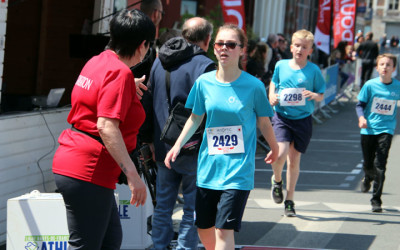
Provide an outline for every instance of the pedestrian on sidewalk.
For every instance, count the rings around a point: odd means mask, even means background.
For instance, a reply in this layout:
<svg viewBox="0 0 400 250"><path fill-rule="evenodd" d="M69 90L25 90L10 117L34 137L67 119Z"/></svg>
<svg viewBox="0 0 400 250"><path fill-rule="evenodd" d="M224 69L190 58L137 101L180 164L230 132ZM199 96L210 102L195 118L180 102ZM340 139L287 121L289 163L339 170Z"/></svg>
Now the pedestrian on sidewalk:
<svg viewBox="0 0 400 250"><path fill-rule="evenodd" d="M361 191L365 193L369 191L373 181L373 189L371 201L372 208L372 212L382 212L382 201L381 199L385 177L386 165L392 139L396 125L397 102L400 98L400 82L391 76L395 70L396 64L396 56L389 54L382 54L377 57L377 69L379 77L369 80L362 88L358 96L359 101L356 106L357 114L359 118L359 126L361 129L361 143L363 155L363 168L365 175L361 184Z"/></svg>
<svg viewBox="0 0 400 250"><path fill-rule="evenodd" d="M256 77L264 83L267 88L268 83L266 78L265 80L265 73L264 66L267 54L267 50L268 48L266 44L262 42L258 42L256 45L256 48L254 53L252 57L249 57L246 68L248 73Z"/></svg>
<svg viewBox="0 0 400 250"><path fill-rule="evenodd" d="M202 244L208 249L234 249L234 231L239 231L244 210L250 192L254 187L255 158L256 144L256 126L260 129L272 150L265 157L265 163L273 163L277 157L278 147L269 118L274 114L268 101L264 85L259 79L239 69L240 59L243 55L247 40L243 30L232 24L228 24L219 28L214 45L214 52L218 61L218 69L204 74L197 79L187 99L186 107L192 109L192 113L176 143L168 153L165 159L165 165L170 168L172 163L176 160L181 148L187 141L201 123L206 113L206 126L198 158L196 208L196 224Z"/></svg>
<svg viewBox="0 0 400 250"><path fill-rule="evenodd" d="M53 163L53 171L56 185L63 198L66 208L66 215L69 233L68 249L120 249L122 241L122 229L114 192L118 178L123 170L127 178L131 195L130 203L137 206L144 205L147 197L146 187L129 155L136 147L136 138L140 127L145 119L145 113L136 93L141 85L135 81L130 68L142 61L155 37L156 30L154 25L148 17L140 11L135 9L130 11L124 10L115 15L110 22L110 39L105 51L90 59L83 68L73 89L71 97L71 108L67 121L72 127L63 131L57 140L60 144L54 156Z"/></svg>
<svg viewBox="0 0 400 250"><path fill-rule="evenodd" d="M271 191L274 202L280 204L284 199L282 189L283 184L282 177L282 170L287 160L287 186L286 184L287 194L284 204L285 208L285 216L291 217L296 216L294 205L294 193L300 170L300 162L301 154L305 153L311 138L312 132L312 114L314 110L314 102L323 100L325 88L325 81L318 66L308 61L307 58L312 52L314 37L312 33L303 29L294 33L292 37L292 43L290 47L293 57L292 59L282 60L277 63L270 86L269 93L270 104L274 106L276 112L272 120L274 130L279 146L279 153L277 161L272 164L273 171L273 175L271 179L272 186Z"/></svg>
<svg viewBox="0 0 400 250"><path fill-rule="evenodd" d="M373 32L368 32L366 35L366 41L362 42L358 48L357 49L357 53L358 57L362 59L361 81L361 88L367 80L370 79L372 74L376 59L379 54L379 49L377 43L372 40L373 36Z"/></svg>
<svg viewBox="0 0 400 250"><path fill-rule="evenodd" d="M182 191L184 202L182 219L179 226L179 232L177 240L177 249L197 249L199 240L194 222L195 218L194 213L195 208L196 192L197 152L180 154L169 170L164 164L164 160L171 146L160 140L163 128L167 121L170 111L178 102L185 103L191 89L196 79L202 74L216 69L215 63L207 57L206 52L209 46L213 29L213 25L204 18L194 17L184 22L182 29L182 37L175 37L168 40L159 50L159 55L152 68L150 75L150 84L149 89L151 93L152 112L154 123L151 133L148 137L153 138L155 158L158 171L156 185L156 199L157 203L154 210L152 225L152 233L153 249L158 250L168 249L174 236L172 217L180 187Z"/></svg>

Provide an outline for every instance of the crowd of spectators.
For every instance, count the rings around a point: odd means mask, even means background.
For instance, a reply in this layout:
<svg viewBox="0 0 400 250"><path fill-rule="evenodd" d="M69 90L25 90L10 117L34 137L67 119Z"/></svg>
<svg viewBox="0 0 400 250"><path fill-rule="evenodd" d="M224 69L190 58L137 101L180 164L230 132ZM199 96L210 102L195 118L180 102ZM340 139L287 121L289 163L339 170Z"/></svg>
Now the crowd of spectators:
<svg viewBox="0 0 400 250"><path fill-rule="evenodd" d="M127 90L119 93L117 88L100 98L94 92L90 105L104 107L96 113L89 112L89 121L80 119L78 107L86 101L86 94L73 94L72 111L68 118L73 128L63 132L60 141L61 145L55 156L53 167L57 185L67 203L72 205L67 212L69 218L68 227L71 232L81 231L70 235L69 244L78 247L120 247L122 240L122 230L112 190L122 170L132 193L131 204L139 206L145 203L147 192L131 157L145 145L151 148L157 171L156 201L152 224L153 249L167 249L175 238L179 249L193 249L197 247L199 240L196 230L194 213L198 216L196 221L203 244L213 246L222 242L233 243L233 230L240 230L240 220L248 194L247 189L253 189L253 175L249 175L248 182L235 195L243 209L232 213L239 219L233 222L215 212L210 216L206 195L220 195L220 190L232 192L232 185L214 186L214 192L206 191L208 179L196 178L197 169L202 168L211 173L206 167L211 164L197 165L197 154L207 154L208 150L199 151L192 155L182 153L176 160L182 146L177 144L172 147L159 139L172 107L179 103L187 103L199 114L192 113L188 123L191 127L176 141L184 143L202 122L206 107L198 96L208 92L195 81L201 75L204 82L229 83L236 81L242 72L239 65L247 39L242 30L232 25L225 25L218 30L216 42L211 44L212 24L205 19L196 17L186 20L181 31L172 29L162 32L154 45L155 31L164 14L162 2L158 0L143 0L141 10L123 11L112 19L110 44L100 58L89 61L87 67L99 70L107 66L107 70L123 77L109 80L113 84ZM283 33L269 34L267 38L248 41L246 71L263 82L267 90L273 77L269 96L275 97L272 105L278 105L275 89L279 77L273 75L277 64L275 75L282 73L294 53L295 67L303 70L313 50L313 35L307 31L293 36L293 47ZM362 70L361 85L370 78L378 54L386 49L399 47L399 38L393 35L389 41L385 34L378 44L372 40L374 34L358 32L353 43L341 40L322 65L339 64L340 86L345 84L350 75L342 71L343 67L359 58L362 60ZM253 86L245 90L261 93L257 101L257 125L263 125L260 129L275 155L268 154L265 162L272 163L278 156L269 118L273 111L262 111L268 102L261 83L246 73L240 80L241 85ZM325 85L318 67L310 64L311 70L319 78L309 78L318 85L318 92L305 91L304 97L318 101L322 101ZM99 201L108 200L105 210L98 211L97 216L111 218L100 223L94 219L86 219L91 204L84 194ZM184 212L178 233L173 232L172 215L180 188L184 199ZM91 151L100 150L104 153L98 159L103 159L105 172L94 178L86 165L93 162ZM83 150L72 143L78 137L88 145L86 155L68 148L69 144L73 145L75 150ZM213 46L218 62L218 71L214 72L216 65L206 54L209 46ZM285 201L285 213L290 212L289 216L295 216L292 198ZM242 131L256 131L256 113L247 114L255 117L246 126L253 128ZM127 27L130 33L139 32L141 36L119 35L120 30ZM112 102L117 96L121 101L134 100L124 103L121 107ZM306 117L311 122L310 112L314 110L313 104L307 108ZM113 59L115 66L99 64ZM81 74L97 78L84 68ZM226 202L226 211L230 211L234 204ZM209 175L219 184L220 175ZM75 161L71 168L72 157L82 160L80 164ZM222 235L217 241L214 236L214 225L217 229L215 235ZM283 138L280 147L284 148L287 138ZM75 87L73 93L85 91ZM280 185L277 179L273 179L273 185ZM99 241L97 235L103 235L104 241ZM232 117L235 113L228 110L227 114ZM99 186L108 188L107 192L101 190ZM251 161L248 169L255 169ZM108 85L101 82L100 89ZM81 205L79 199L88 201ZM81 193L82 187L89 191ZM77 172L71 175L70 168ZM209 124L212 116L206 118ZM256 103L251 98L248 103ZM246 142L246 146L256 144ZM286 160L286 155L278 157ZM126 123L129 127L119 126ZM216 218L223 219L216 223ZM119 139L114 141L109 138Z"/></svg>
<svg viewBox="0 0 400 250"><path fill-rule="evenodd" d="M247 57L246 71L259 79L268 87L270 81L273 74L276 63L280 60L285 59L290 59L291 57L288 38L286 38L284 34L279 33L277 34L269 34L267 38L263 38L254 40L249 40L247 48Z"/></svg>

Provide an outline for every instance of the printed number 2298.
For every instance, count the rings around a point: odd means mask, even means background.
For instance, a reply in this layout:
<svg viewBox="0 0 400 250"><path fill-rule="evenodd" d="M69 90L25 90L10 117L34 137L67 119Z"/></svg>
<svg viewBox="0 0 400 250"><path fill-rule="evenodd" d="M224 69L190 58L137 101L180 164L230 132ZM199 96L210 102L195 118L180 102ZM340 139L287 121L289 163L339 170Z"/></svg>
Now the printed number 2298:
<svg viewBox="0 0 400 250"><path fill-rule="evenodd" d="M234 135L222 135L218 137L219 136L213 136L214 143L214 147L216 147L223 146L221 147L228 146L236 146L238 143L237 135L233 134Z"/></svg>
<svg viewBox="0 0 400 250"><path fill-rule="evenodd" d="M302 99L302 95L301 93L299 94L285 94L284 97L284 101L301 101Z"/></svg>

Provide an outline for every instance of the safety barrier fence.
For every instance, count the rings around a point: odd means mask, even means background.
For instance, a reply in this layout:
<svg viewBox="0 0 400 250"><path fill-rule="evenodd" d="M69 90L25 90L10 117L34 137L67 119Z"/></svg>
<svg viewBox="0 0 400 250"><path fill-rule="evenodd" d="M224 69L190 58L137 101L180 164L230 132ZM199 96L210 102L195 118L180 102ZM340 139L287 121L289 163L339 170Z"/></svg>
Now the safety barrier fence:
<svg viewBox="0 0 400 250"><path fill-rule="evenodd" d="M339 64L335 64L321 70L326 82L326 90L324 94L324 100L316 104L315 110L312 116L315 122L319 124L323 123L323 120L331 118L330 114L334 114L339 111L332 107L334 103L335 104L344 105L338 100L344 98L348 100L348 101L352 100L356 91L359 90L361 73L361 66L362 64L361 59L357 59L356 61L342 65L339 70Z"/></svg>

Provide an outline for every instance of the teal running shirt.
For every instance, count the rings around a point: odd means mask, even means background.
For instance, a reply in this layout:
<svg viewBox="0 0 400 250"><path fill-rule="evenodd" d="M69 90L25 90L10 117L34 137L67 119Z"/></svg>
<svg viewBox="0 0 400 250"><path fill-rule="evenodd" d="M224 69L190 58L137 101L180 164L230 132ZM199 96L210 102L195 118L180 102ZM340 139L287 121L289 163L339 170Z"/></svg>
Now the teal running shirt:
<svg viewBox="0 0 400 250"><path fill-rule="evenodd" d="M362 128L360 132L361 134L370 135L377 135L383 133L388 133L393 135L396 125L397 102L400 98L400 82L392 77L392 84L383 84L378 77L367 81L362 88L358 96L358 100L367 104L364 110L364 116L367 121L367 128Z"/></svg>
<svg viewBox="0 0 400 250"><path fill-rule="evenodd" d="M197 115L201 115L206 114L206 126L198 158L197 182L197 186L204 188L216 190L236 189L241 190L250 190L254 188L255 155L256 147L256 138L257 132L256 121L257 117L269 117L273 116L273 111L267 99L265 87L261 81L246 72L242 71L238 79L230 83L222 83L216 80L216 71L202 74L196 81L188 97L186 104L186 108L191 108L193 113ZM223 152L217 150L237 144L241 133L243 138L244 153L226 153L214 154L211 152ZM234 125L238 136L229 134L222 136L212 136L208 142L207 132L218 130L221 131L228 130Z"/></svg>
<svg viewBox="0 0 400 250"><path fill-rule="evenodd" d="M297 70L292 69L289 65L290 59L279 61L276 65L272 79L276 89L275 89L279 95L280 103L275 106L275 111L285 118L295 120L302 119L311 115L314 111L314 107L315 103L314 100L309 101L302 97L301 90L304 89L321 94L325 92L325 81L318 66L308 61L304 68ZM298 89L298 92L286 92L290 89ZM305 104L300 105L299 100L305 100ZM285 107L283 104L284 100L288 103ZM298 102L298 105L289 105L295 103Z"/></svg>

